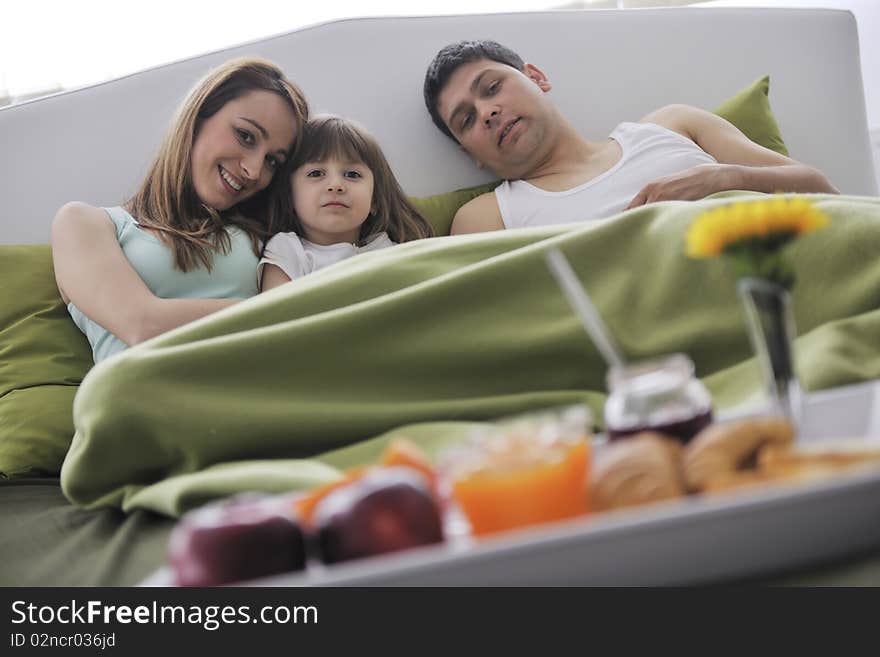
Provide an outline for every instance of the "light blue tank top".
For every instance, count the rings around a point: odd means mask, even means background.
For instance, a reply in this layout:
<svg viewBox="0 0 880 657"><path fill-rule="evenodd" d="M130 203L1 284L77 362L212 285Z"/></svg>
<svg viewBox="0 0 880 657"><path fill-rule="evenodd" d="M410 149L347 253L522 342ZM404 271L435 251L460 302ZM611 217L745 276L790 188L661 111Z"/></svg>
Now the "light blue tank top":
<svg viewBox="0 0 880 657"><path fill-rule="evenodd" d="M258 291L257 270L258 258L253 252L250 237L236 226L228 229L231 245L229 253L215 252L213 259L212 271L200 266L185 273L175 267L172 250L151 233L140 228L136 220L122 207L104 208L115 225L118 242L129 262L155 296L164 298L247 298L256 295ZM95 364L127 348L126 344L99 324L85 316L73 303L68 303L68 310L75 323L87 337L92 347Z"/></svg>

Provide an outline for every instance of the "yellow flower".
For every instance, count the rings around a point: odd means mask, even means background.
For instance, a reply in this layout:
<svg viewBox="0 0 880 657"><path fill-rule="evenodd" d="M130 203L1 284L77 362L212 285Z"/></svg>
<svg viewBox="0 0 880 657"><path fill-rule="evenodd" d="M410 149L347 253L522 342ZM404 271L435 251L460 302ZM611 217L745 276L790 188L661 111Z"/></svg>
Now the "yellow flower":
<svg viewBox="0 0 880 657"><path fill-rule="evenodd" d="M740 202L708 210L697 217L686 235L687 254L693 257L702 258L716 256L730 247L746 241L755 241L759 243L763 239L770 243L772 239L787 235L796 236L816 230L827 225L828 217L804 198L776 196L766 200Z"/></svg>

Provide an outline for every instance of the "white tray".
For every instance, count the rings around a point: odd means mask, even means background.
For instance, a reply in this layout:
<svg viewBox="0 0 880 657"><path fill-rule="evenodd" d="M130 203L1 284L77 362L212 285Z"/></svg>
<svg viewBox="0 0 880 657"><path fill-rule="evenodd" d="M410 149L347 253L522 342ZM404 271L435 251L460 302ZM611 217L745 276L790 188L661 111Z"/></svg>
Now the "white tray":
<svg viewBox="0 0 880 657"><path fill-rule="evenodd" d="M764 575L880 547L880 468L850 472L826 481L774 486L703 498L696 497L531 528L482 539L454 536L444 544L327 567L310 565L308 571L269 577L240 584L266 586L381 586L618 585L688 584ZM800 440L870 437L880 443L880 381L807 395ZM169 585L170 575L164 568L145 580L142 585Z"/></svg>

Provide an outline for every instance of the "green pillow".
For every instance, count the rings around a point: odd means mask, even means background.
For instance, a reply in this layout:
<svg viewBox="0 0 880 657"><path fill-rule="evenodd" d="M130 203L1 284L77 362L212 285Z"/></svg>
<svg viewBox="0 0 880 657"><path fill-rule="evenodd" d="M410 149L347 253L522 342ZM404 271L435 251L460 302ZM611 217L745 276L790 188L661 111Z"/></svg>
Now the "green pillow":
<svg viewBox="0 0 880 657"><path fill-rule="evenodd" d="M6 292L0 296L0 479L21 476L57 475L73 435L72 400L79 384L93 363L91 350L87 340L72 321L56 287L50 247L46 245L0 246L0 279Z"/></svg>
<svg viewBox="0 0 880 657"><path fill-rule="evenodd" d="M724 118L740 129L752 141L784 155L788 153L769 103L769 76L764 76L742 90L715 109L714 113ZM448 235L455 214L461 206L479 195L493 190L501 181L495 181L490 183L426 197L411 197L410 200L432 225L436 235Z"/></svg>
<svg viewBox="0 0 880 657"><path fill-rule="evenodd" d="M772 112L769 101L769 90L770 80L769 76L764 76L725 101L715 109L714 113L726 119L738 128L752 141L769 149L786 156L789 154L781 135L777 122Z"/></svg>
<svg viewBox="0 0 880 657"><path fill-rule="evenodd" d="M500 181L494 181L489 183L425 197L413 197L409 199L420 213L427 219L434 229L435 235L440 236L449 235L453 218L458 209L473 198L494 190L500 183Z"/></svg>

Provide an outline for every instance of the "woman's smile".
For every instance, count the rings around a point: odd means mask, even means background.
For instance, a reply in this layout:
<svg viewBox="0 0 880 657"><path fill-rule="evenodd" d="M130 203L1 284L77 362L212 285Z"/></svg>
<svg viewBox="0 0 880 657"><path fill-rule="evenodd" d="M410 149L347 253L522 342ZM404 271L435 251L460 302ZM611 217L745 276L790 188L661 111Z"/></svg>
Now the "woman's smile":
<svg viewBox="0 0 880 657"><path fill-rule="evenodd" d="M234 195L238 194L243 190L244 185L228 172L222 165L218 165L218 168L221 180L224 184L224 186L228 191Z"/></svg>

